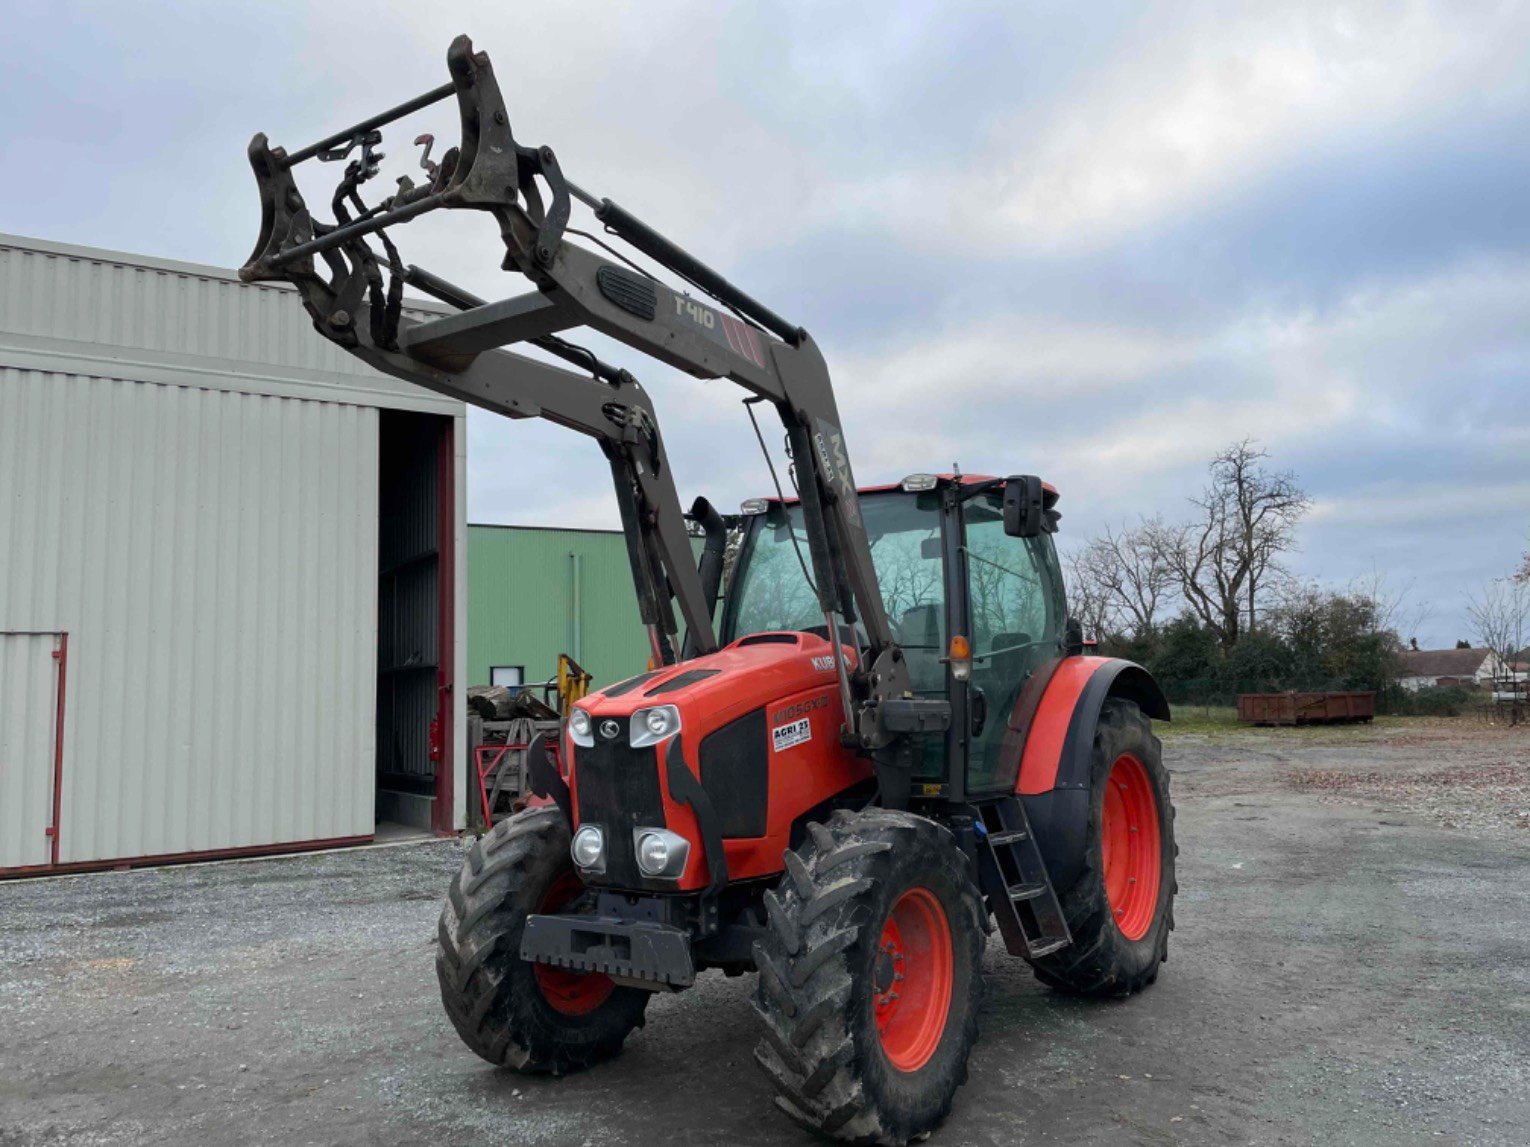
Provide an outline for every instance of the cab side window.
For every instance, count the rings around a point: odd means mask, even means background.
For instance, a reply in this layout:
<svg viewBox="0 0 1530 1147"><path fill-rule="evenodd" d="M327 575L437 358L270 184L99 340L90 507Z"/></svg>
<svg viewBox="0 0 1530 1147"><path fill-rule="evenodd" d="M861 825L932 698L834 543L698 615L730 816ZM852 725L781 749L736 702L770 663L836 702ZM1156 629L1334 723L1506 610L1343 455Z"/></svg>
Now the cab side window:
<svg viewBox="0 0 1530 1147"><path fill-rule="evenodd" d="M983 729L971 744L968 783L973 791L1007 784L1002 774L1012 763L999 760L1006 725L1025 680L1037 667L1055 655L1062 622L1062 597L1050 537L1019 539L1003 532L1002 501L996 496L975 498L964 508L966 563L968 572L974 703L987 709Z"/></svg>

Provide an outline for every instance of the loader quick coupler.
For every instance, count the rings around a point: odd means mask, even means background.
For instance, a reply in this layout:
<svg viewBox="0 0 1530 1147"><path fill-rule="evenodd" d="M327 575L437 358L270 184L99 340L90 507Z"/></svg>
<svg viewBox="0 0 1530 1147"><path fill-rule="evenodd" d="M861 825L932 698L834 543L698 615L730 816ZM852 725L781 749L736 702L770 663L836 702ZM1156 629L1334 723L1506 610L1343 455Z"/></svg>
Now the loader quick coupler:
<svg viewBox="0 0 1530 1147"><path fill-rule="evenodd" d="M452 81L292 153L270 148L263 133L253 139L248 152L262 197L263 223L257 247L240 274L247 281L285 280L297 284L320 332L348 347L357 345L349 331L367 290L372 293L373 344L385 349L397 348L398 307L405 271L384 229L440 208L474 208L500 214L522 205L535 229L528 252L539 266L550 267L570 216L570 187L551 148L517 145L487 55L473 51L467 36L458 36L447 53ZM402 179L398 194L369 209L357 196L358 186L378 172L383 126L456 95L462 127L462 144L449 150L437 166L421 158L432 182L419 188ZM291 170L311 158L326 162L343 160L359 147L362 157L350 163L333 197L337 226L314 221L294 181ZM364 238L376 233L387 251L392 279L384 303L381 271ZM520 247L521 241L502 214L500 224L508 247ZM314 269L313 256L322 255L331 272L326 279ZM504 270L516 270L511 252L506 253ZM550 202L544 203L537 179L548 188ZM353 218L344 206L348 202L357 210Z"/></svg>

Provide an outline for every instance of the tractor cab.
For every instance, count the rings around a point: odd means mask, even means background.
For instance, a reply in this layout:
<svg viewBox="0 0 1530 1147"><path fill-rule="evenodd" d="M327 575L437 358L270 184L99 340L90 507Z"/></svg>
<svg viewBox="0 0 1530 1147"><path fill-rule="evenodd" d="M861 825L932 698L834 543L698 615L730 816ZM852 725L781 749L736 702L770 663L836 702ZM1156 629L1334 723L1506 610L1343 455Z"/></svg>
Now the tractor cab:
<svg viewBox="0 0 1530 1147"><path fill-rule="evenodd" d="M1013 791L1020 757L1002 752L1006 731L1023 685L1034 671L1063 652L1065 605L1061 572L1052 539L1057 493L1041 485L1044 508L1039 528L1020 536L1005 529L1005 480L973 475L915 474L896 484L861 489L860 504L883 601L917 696L950 701L953 717L948 730L920 737L912 776L917 791L928 796L974 795ZM755 499L744 503L740 546L719 612L720 636L725 644L752 634L795 630L827 636L816 593L809 583L802 507L795 500Z"/></svg>

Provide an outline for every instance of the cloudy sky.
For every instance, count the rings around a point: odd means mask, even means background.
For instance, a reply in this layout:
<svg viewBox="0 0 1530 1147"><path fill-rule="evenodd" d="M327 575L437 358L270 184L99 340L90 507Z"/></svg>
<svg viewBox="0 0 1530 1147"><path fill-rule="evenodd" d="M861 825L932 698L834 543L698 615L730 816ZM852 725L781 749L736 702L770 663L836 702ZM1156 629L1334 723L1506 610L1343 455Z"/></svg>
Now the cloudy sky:
<svg viewBox="0 0 1530 1147"><path fill-rule="evenodd" d="M868 482L958 463L968 472L1040 472L1063 490L1065 539L1148 512L1181 513L1216 448L1250 435L1299 476L1316 501L1294 563L1302 575L1338 585L1377 568L1433 610L1418 635L1427 646L1465 637L1464 591L1518 564L1530 518L1530 3L1140 3L846 4L163 4L0 1L0 230L219 265L241 264L254 240L258 212L242 149L255 129L293 147L444 80L444 48L462 30L493 56L519 138L555 146L570 177L636 211L816 335L832 366L859 479ZM474 415L469 423L471 520L614 526L615 505L594 449L553 429ZM690 379L605 345L655 392L682 490L730 504L769 485L733 387ZM494 296L524 290L501 273L493 223L475 218L423 223L399 233L406 256ZM408 169L414 131L455 132L444 104L396 132L388 177Z"/></svg>

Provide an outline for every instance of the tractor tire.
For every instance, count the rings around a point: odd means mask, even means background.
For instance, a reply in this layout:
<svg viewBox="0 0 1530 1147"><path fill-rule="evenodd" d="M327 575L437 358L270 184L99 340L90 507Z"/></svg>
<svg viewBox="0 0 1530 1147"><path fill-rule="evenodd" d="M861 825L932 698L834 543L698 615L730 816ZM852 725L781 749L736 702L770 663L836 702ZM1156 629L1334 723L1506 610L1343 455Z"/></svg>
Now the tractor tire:
<svg viewBox="0 0 1530 1147"><path fill-rule="evenodd" d="M539 806L500 822L472 845L462 869L454 879L439 922L436 968L445 1011L469 1049L490 1063L524 1073L567 1074L616 1056L630 1031L642 1025L650 992L617 985L601 973L578 973L524 961L518 953L527 915L563 911L587 894L571 864L568 826L558 809Z"/></svg>
<svg viewBox="0 0 1530 1147"><path fill-rule="evenodd" d="M1089 822L1084 864L1072 888L1056 890L1073 938L1072 945L1032 962L1035 974L1043 983L1068 994L1098 997L1127 996L1153 984L1167 955L1168 937L1174 927L1173 902L1177 889L1175 862L1178 851L1174 833L1175 815L1159 739L1153 734L1149 720L1133 701L1109 697L1104 703L1094 735Z"/></svg>
<svg viewBox="0 0 1530 1147"><path fill-rule="evenodd" d="M872 808L860 813L838 812L825 824L812 823L799 851L785 853L786 871L778 888L765 894L770 933L753 947L759 975L755 1006L765 1031L754 1057L778 1090L776 1103L790 1119L810 1130L853 1143L900 1145L933 1131L949 1114L956 1090L966 1081L968 1056L977 1036L986 921L972 863L944 825L908 813Z"/></svg>

